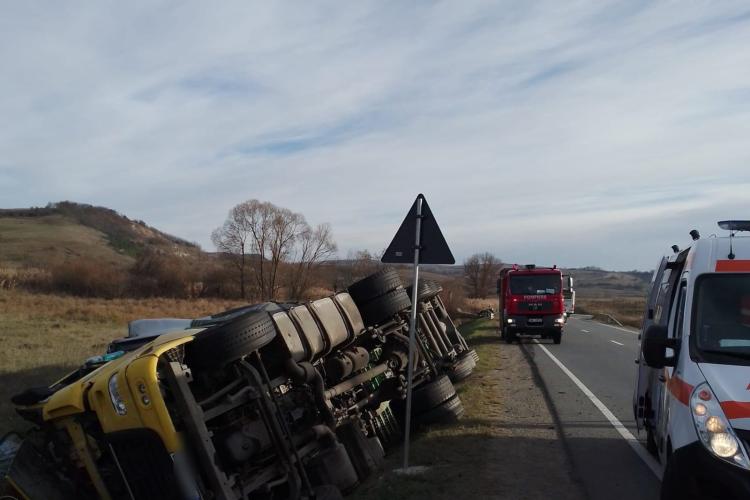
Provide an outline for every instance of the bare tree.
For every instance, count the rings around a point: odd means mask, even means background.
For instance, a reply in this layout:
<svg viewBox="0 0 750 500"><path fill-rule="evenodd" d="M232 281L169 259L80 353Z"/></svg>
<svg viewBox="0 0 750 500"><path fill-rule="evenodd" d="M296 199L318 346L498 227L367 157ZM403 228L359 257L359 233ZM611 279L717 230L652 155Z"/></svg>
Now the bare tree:
<svg viewBox="0 0 750 500"><path fill-rule="evenodd" d="M337 247L333 239L331 228L329 224L322 224L313 229L308 226L301 231L297 239L297 254L290 273L288 291L290 298L301 299L310 287L312 274L316 267L335 254Z"/></svg>
<svg viewBox="0 0 750 500"><path fill-rule="evenodd" d="M246 256L251 235L251 231L246 216L245 204L239 204L231 209L223 225L212 232L211 238L218 251L231 262L232 266L237 270L241 296L244 300L246 297Z"/></svg>
<svg viewBox="0 0 750 500"><path fill-rule="evenodd" d="M242 296L245 297L245 281L249 272L255 280L261 299L273 300L277 295L281 287L280 268L291 259L304 262L301 267L296 267L302 274L307 276L316 263L335 251L330 229L327 225L312 230L302 215L266 202L255 200L249 200L234 206L223 226L214 231L211 238L218 249L229 256L238 271ZM307 278L295 279L295 293L299 293ZM300 249L295 248L299 241Z"/></svg>
<svg viewBox="0 0 750 500"><path fill-rule="evenodd" d="M502 262L491 253L486 252L481 254L474 254L464 261L464 274L466 283L470 296L476 298L482 298L486 297L494 281L502 266Z"/></svg>

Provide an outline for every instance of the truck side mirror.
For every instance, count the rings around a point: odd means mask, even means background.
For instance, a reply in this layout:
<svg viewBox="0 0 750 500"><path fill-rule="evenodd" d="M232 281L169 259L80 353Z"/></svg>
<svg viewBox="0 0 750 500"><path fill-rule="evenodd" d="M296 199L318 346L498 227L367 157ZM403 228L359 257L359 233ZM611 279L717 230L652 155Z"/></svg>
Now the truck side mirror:
<svg viewBox="0 0 750 500"><path fill-rule="evenodd" d="M652 368L662 368L666 366L675 366L675 358L667 355L667 348L677 349L678 344L678 340L668 338L668 331L666 326L653 324L649 326L643 334L642 341L642 347L643 357L646 365Z"/></svg>

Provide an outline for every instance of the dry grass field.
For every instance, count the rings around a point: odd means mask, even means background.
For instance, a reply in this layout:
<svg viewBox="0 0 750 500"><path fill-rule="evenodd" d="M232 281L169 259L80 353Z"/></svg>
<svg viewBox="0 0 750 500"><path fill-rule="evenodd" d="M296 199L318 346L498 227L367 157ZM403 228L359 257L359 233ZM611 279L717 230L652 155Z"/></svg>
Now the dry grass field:
<svg viewBox="0 0 750 500"><path fill-rule="evenodd" d="M36 294L0 290L0 435L12 428L24 425L23 421L14 415L9 398L27 387L47 385L78 366L88 357L103 353L110 340L126 335L128 321L132 319L162 317L195 317L221 311L239 305L238 301L211 300L146 299L142 300L130 299L107 300Z"/></svg>
<svg viewBox="0 0 750 500"><path fill-rule="evenodd" d="M636 327L640 327L642 318L644 312L646 297L595 298L576 298L576 313L583 314L592 314L598 320L607 322L607 315L610 315L616 319L624 325Z"/></svg>
<svg viewBox="0 0 750 500"><path fill-rule="evenodd" d="M104 234L61 215L50 215L35 218L21 217L0 217L0 261L10 266L31 266L36 267L52 265L67 258L85 258L120 266L132 263L133 259L118 252L109 245Z"/></svg>

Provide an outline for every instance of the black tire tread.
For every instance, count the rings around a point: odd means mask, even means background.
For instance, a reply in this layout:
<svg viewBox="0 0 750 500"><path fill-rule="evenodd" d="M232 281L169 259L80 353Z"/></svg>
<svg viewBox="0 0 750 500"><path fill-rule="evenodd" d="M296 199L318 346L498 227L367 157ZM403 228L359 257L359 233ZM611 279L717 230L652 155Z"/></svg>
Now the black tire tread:
<svg viewBox="0 0 750 500"><path fill-rule="evenodd" d="M366 326L373 326L381 324L395 316L399 312L407 310L412 306L408 296L403 288L399 288L390 291L383 295L369 302L359 306L360 313Z"/></svg>
<svg viewBox="0 0 750 500"><path fill-rule="evenodd" d="M470 352L466 352L466 353L458 357L452 367L449 373L449 376L454 383L467 379L472 373L476 366L476 362Z"/></svg>
<svg viewBox="0 0 750 500"><path fill-rule="evenodd" d="M198 333L188 347L189 359L192 364L198 367L214 367L226 365L263 347L271 342L276 337L276 330L273 322L267 312L256 312L235 318L230 322L218 325Z"/></svg>
<svg viewBox="0 0 750 500"><path fill-rule="evenodd" d="M361 280L354 283L348 287L349 294L357 305L361 306L398 288L402 288L403 284L400 277L396 271L390 268L385 268Z"/></svg>
<svg viewBox="0 0 750 500"><path fill-rule="evenodd" d="M452 423L457 421L463 415L465 410L459 397L457 395L440 405L424 413L417 416L418 423L423 425L440 424Z"/></svg>

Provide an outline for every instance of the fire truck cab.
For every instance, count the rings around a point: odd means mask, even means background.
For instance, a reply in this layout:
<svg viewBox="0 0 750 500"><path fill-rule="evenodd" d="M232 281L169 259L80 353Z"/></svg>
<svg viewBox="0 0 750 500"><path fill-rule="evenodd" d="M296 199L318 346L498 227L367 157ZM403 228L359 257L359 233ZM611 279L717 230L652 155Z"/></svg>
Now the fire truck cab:
<svg viewBox="0 0 750 500"><path fill-rule="evenodd" d="M546 268L531 265L521 266L515 265L501 271L497 284L499 303L501 337L509 343L518 339L519 334L538 336L551 339L557 344L561 342L563 327L565 322L562 277L562 271L555 266Z"/></svg>

